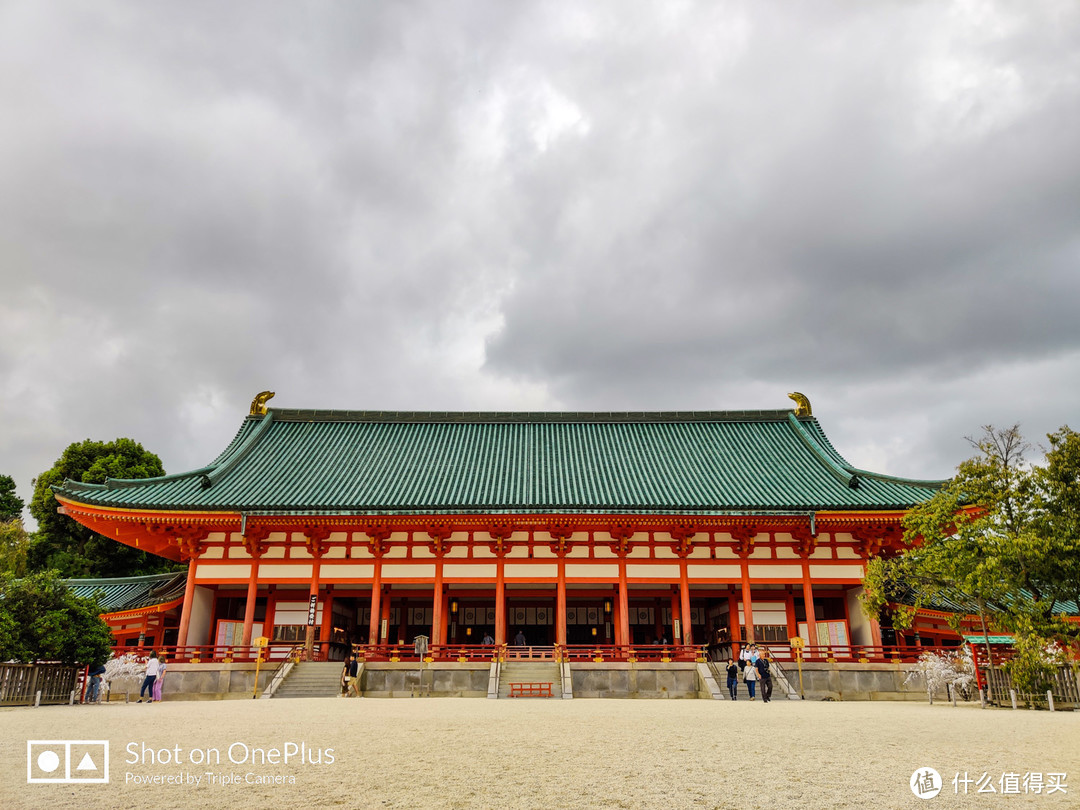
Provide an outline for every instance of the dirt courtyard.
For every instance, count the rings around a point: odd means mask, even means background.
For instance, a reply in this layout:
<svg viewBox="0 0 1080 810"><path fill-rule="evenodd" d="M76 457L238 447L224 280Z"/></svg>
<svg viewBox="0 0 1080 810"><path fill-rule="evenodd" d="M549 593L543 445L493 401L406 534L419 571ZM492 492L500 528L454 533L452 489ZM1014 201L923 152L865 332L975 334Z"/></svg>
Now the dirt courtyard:
<svg viewBox="0 0 1080 810"><path fill-rule="evenodd" d="M1026 806L1080 807L1080 713L1019 711L911 703L665 700L316 699L312 700L254 700L0 709L0 808L246 808L260 807L457 808L877 808L941 806L994 807L1019 801ZM63 748L49 741L28 748L28 741L108 740L109 784L28 784L28 779L62 775L68 755L72 775L100 775L101 746ZM1002 775L1066 774L1067 792L1037 793L1003 796ZM917 799L908 784L914 771L930 767L940 773L944 787L934 800ZM957 794L952 782L958 772L976 781L986 772L998 794L978 793L975 781Z"/></svg>

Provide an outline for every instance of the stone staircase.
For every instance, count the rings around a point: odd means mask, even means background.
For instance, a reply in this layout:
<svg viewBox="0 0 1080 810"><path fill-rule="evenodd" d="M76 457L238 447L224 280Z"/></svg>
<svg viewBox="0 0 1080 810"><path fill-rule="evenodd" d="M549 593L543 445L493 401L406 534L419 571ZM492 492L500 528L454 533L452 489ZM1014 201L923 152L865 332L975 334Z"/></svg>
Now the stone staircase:
<svg viewBox="0 0 1080 810"><path fill-rule="evenodd" d="M560 663L553 661L532 662L508 661L500 664L498 694L499 699L508 698L510 690L510 683L526 682L551 683L552 697L558 699L563 697L561 685L561 672Z"/></svg>
<svg viewBox="0 0 1080 810"><path fill-rule="evenodd" d="M302 662L295 665L275 693L273 698L298 698L335 697L340 694L340 678L344 662Z"/></svg>

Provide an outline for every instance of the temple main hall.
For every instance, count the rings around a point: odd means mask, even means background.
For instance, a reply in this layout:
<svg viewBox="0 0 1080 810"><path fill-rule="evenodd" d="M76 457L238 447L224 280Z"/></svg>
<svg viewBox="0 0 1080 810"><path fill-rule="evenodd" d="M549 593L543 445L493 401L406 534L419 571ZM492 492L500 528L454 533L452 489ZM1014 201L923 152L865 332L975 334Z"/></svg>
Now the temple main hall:
<svg viewBox="0 0 1080 810"><path fill-rule="evenodd" d="M257 396L232 441L205 467L158 478L89 484L69 480L54 492L64 512L102 535L188 566L178 621L155 642L183 647L244 648L263 636L275 651L304 646L310 657L337 661L357 647L412 646L419 636L433 648L491 644L629 649L634 645L783 644L799 636L808 647L882 644L882 629L862 612L858 601L866 560L901 548L902 516L943 483L899 478L853 467L834 448L804 395L792 394L794 409L684 412L421 412L282 409L268 406L270 391Z"/></svg>

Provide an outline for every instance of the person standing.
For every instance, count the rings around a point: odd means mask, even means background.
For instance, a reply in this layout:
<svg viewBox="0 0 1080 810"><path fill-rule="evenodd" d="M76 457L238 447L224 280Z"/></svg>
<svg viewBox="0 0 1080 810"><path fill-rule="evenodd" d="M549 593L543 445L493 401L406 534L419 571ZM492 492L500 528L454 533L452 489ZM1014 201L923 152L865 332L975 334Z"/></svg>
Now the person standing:
<svg viewBox="0 0 1080 810"><path fill-rule="evenodd" d="M523 631L519 629L514 639L514 646L526 646L526 639Z"/></svg>
<svg viewBox="0 0 1080 810"><path fill-rule="evenodd" d="M763 649L754 665L759 680L761 684L761 691L764 704L770 702L773 689L771 669L767 651Z"/></svg>
<svg viewBox="0 0 1080 810"><path fill-rule="evenodd" d="M735 662L733 658L729 657L727 664L727 686L729 690L730 696L733 701L737 699L737 695L739 667Z"/></svg>
<svg viewBox="0 0 1080 810"><path fill-rule="evenodd" d="M159 659L159 666L158 673L152 688L152 702L160 702L162 699L163 682L165 677L167 666L165 658L163 654Z"/></svg>
<svg viewBox="0 0 1080 810"><path fill-rule="evenodd" d="M744 670L744 678L749 694L749 699L754 702L755 698L757 673L756 667L748 662Z"/></svg>
<svg viewBox="0 0 1080 810"><path fill-rule="evenodd" d="M359 687L359 663L355 656L350 655L345 663L343 674L343 679L347 682L346 697L360 696Z"/></svg>
<svg viewBox="0 0 1080 810"><path fill-rule="evenodd" d="M85 703L94 703L100 701L100 688L102 676L106 671L106 667L100 664L89 671L89 682L85 699Z"/></svg>
<svg viewBox="0 0 1080 810"><path fill-rule="evenodd" d="M144 694L149 694L147 702L151 701L153 697L153 686L159 672L160 666L156 651L152 651L149 658L144 679L140 691L140 697L137 703L142 703Z"/></svg>

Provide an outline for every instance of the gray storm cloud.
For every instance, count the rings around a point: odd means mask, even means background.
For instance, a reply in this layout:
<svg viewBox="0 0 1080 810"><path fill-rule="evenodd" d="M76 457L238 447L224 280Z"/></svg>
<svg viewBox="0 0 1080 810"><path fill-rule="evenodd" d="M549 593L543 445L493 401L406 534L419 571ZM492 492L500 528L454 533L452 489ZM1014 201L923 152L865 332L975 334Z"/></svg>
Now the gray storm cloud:
<svg viewBox="0 0 1080 810"><path fill-rule="evenodd" d="M254 392L272 387L286 406L435 409L673 409L785 407L789 390L805 390L840 450L858 465L918 477L944 476L969 452L962 437L988 422L1021 422L1033 439L1074 418L1080 351L1077 205L1080 193L1080 7L1054 2L811 4L772 9L749 3L459 3L356 4L347 8L254 4L7 3L0 11L0 409L0 471L16 476L22 496L70 441L131 436L161 455L171 471L202 465L228 441Z"/></svg>

